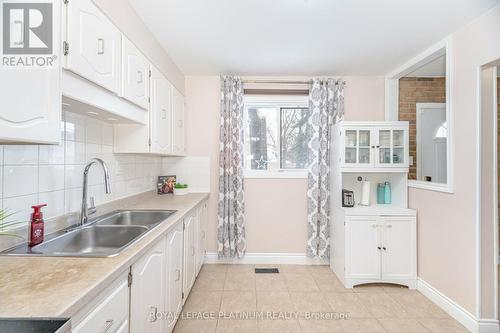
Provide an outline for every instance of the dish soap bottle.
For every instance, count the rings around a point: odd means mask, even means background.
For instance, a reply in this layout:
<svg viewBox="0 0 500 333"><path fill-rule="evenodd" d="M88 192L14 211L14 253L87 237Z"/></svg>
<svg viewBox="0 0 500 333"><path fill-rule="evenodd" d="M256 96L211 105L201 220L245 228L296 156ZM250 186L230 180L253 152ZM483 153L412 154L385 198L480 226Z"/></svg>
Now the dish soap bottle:
<svg viewBox="0 0 500 333"><path fill-rule="evenodd" d="M43 213L41 212L41 208L48 205L46 204L32 206L33 212L31 215L30 229L29 240L29 246L32 247L39 244L43 242L44 238L44 226Z"/></svg>
<svg viewBox="0 0 500 333"><path fill-rule="evenodd" d="M385 182L384 185L384 203L387 204L391 204L391 186L389 182Z"/></svg>

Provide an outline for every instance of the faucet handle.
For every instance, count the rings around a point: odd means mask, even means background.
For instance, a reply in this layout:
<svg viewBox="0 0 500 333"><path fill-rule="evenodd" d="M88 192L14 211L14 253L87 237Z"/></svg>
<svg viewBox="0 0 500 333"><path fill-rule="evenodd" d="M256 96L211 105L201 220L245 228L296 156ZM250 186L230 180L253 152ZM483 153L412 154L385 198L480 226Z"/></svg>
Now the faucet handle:
<svg viewBox="0 0 500 333"><path fill-rule="evenodd" d="M96 213L97 210L95 206L95 201L93 196L91 196L89 202L90 200L90 206L88 208L88 213L89 215L92 214Z"/></svg>

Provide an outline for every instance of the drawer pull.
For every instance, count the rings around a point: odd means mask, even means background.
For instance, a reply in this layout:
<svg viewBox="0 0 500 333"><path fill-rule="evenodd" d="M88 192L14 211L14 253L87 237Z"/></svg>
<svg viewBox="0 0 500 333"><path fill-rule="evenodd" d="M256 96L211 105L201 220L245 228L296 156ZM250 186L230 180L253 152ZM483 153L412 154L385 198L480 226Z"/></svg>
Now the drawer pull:
<svg viewBox="0 0 500 333"><path fill-rule="evenodd" d="M179 269L176 269L176 276L175 281L179 281L180 279L181 273Z"/></svg>
<svg viewBox="0 0 500 333"><path fill-rule="evenodd" d="M392 228L392 225L386 225L386 228Z"/></svg>
<svg viewBox="0 0 500 333"><path fill-rule="evenodd" d="M114 321L113 319L110 319L106 320L106 321L102 331L100 332L104 333L108 332L111 327L113 326Z"/></svg>

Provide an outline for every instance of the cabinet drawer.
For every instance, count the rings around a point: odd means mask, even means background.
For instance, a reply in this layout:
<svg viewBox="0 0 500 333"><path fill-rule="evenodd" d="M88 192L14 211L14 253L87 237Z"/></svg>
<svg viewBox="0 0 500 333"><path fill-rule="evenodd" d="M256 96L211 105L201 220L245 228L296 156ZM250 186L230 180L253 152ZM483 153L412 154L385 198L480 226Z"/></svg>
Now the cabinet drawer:
<svg viewBox="0 0 500 333"><path fill-rule="evenodd" d="M115 284L113 289L107 292L107 296L91 310L89 314L81 320L71 332L77 333L96 332L102 333L109 332L115 332L120 329L123 330L124 322L127 327L128 325L129 288L127 279L123 279L117 284Z"/></svg>

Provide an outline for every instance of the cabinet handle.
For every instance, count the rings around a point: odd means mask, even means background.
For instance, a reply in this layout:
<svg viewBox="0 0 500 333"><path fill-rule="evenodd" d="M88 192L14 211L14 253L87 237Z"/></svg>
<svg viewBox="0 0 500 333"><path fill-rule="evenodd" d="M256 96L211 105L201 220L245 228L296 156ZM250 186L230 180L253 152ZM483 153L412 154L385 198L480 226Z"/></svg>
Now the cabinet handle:
<svg viewBox="0 0 500 333"><path fill-rule="evenodd" d="M378 224L372 224L372 228L377 228L378 226Z"/></svg>
<svg viewBox="0 0 500 333"><path fill-rule="evenodd" d="M376 248L379 250L383 249L379 246Z"/></svg>
<svg viewBox="0 0 500 333"><path fill-rule="evenodd" d="M112 326L114 322L114 320L112 319L107 319L105 323L103 328L101 332L104 333L106 333Z"/></svg>
<svg viewBox="0 0 500 333"><path fill-rule="evenodd" d="M98 38L98 50L97 54L100 55L104 54L104 39L100 38Z"/></svg>
<svg viewBox="0 0 500 333"><path fill-rule="evenodd" d="M162 108L162 119L166 119L167 115L167 113L166 109Z"/></svg>
<svg viewBox="0 0 500 333"><path fill-rule="evenodd" d="M381 248L385 251L387 250L386 247Z"/></svg>
<svg viewBox="0 0 500 333"><path fill-rule="evenodd" d="M202 231L202 239L205 239L206 238L206 234L205 231Z"/></svg>
<svg viewBox="0 0 500 333"><path fill-rule="evenodd" d="M191 247L191 256L194 256L195 254L195 247L193 247L195 246Z"/></svg>
<svg viewBox="0 0 500 333"><path fill-rule="evenodd" d="M176 276L175 281L179 281L180 279L180 277L181 273L179 269L176 269Z"/></svg>
<svg viewBox="0 0 500 333"><path fill-rule="evenodd" d="M140 84L144 83L143 82L143 73L142 71L138 71L138 79L137 83Z"/></svg>
<svg viewBox="0 0 500 333"><path fill-rule="evenodd" d="M392 228L392 225L386 225L386 228Z"/></svg>
<svg viewBox="0 0 500 333"><path fill-rule="evenodd" d="M181 128L183 127L183 123L182 120L178 120L178 127Z"/></svg>

